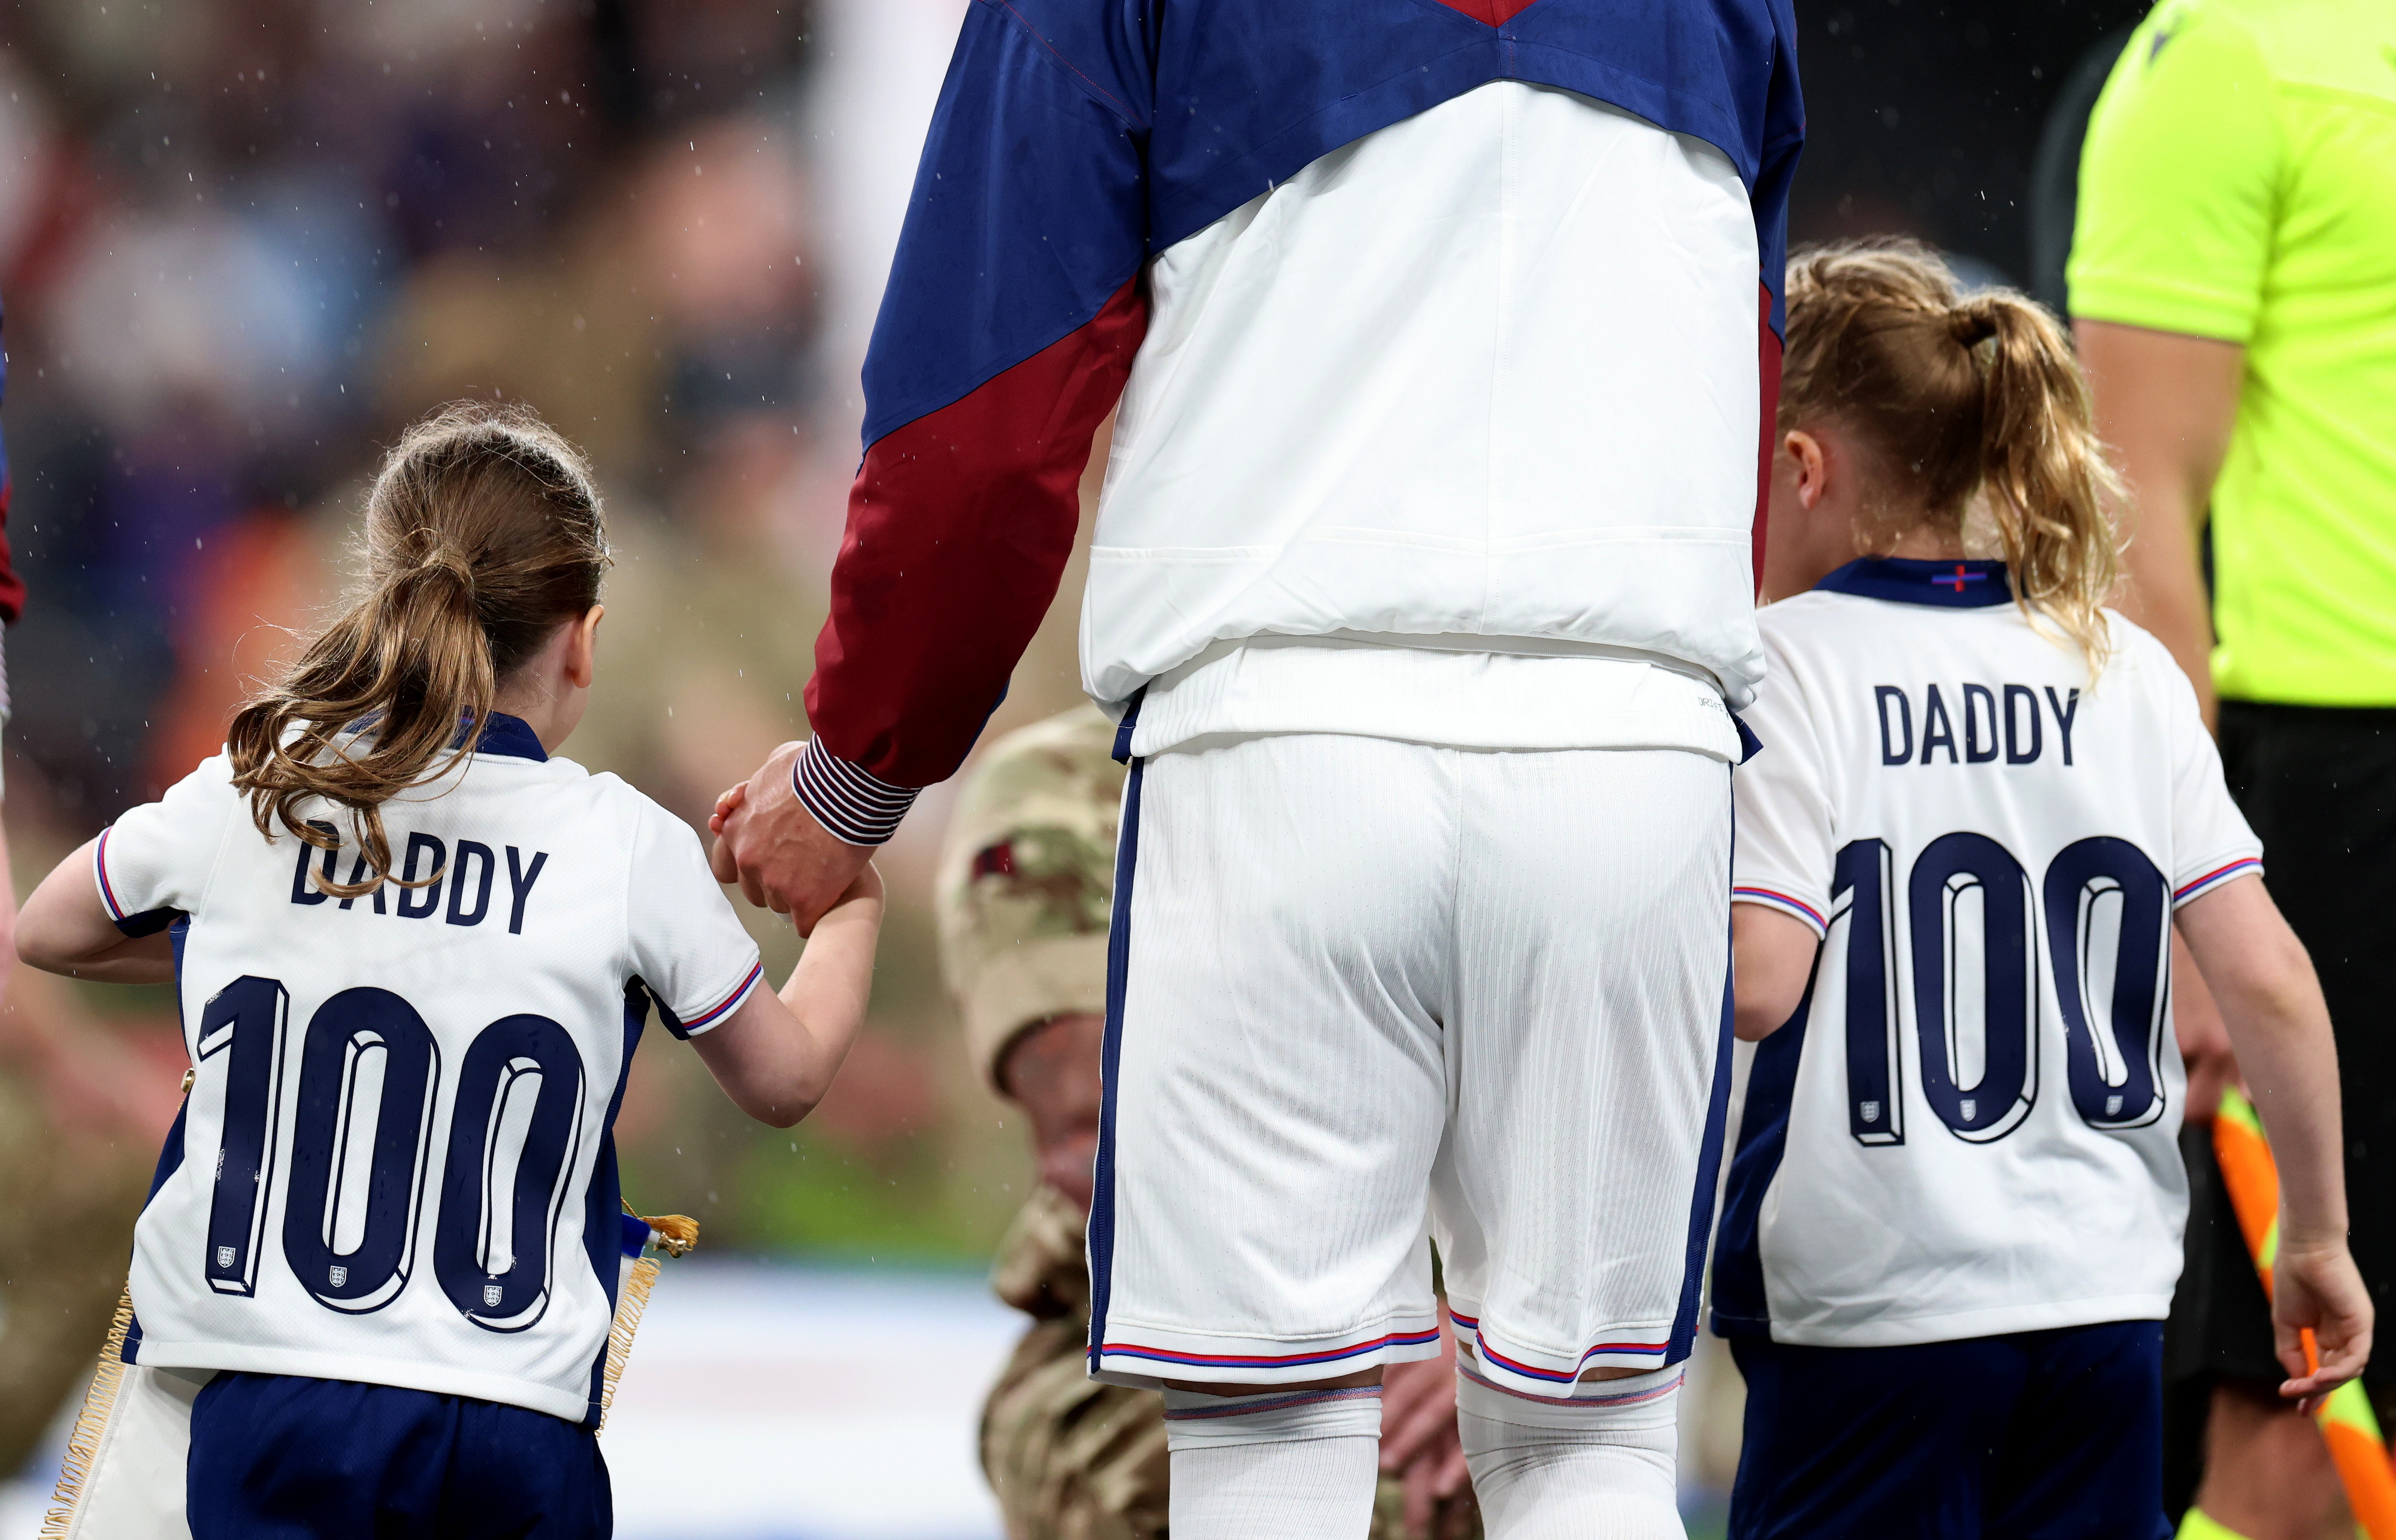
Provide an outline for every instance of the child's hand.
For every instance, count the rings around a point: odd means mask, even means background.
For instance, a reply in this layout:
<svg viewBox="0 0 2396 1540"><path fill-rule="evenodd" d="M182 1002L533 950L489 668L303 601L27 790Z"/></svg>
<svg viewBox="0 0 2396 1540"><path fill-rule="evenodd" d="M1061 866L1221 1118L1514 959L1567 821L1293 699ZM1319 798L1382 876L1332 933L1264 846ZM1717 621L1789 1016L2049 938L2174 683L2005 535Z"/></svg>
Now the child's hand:
<svg viewBox="0 0 2396 1540"><path fill-rule="evenodd" d="M823 926L830 924L840 930L861 925L869 936L878 932L884 915L885 889L877 870L870 861L824 914L810 940L823 936Z"/></svg>
<svg viewBox="0 0 2396 1540"><path fill-rule="evenodd" d="M2279 1392L2309 1414L2330 1390L2360 1374L2371 1350L2374 1313L2370 1296L2342 1238L2334 1238L2312 1247L2283 1241L2276 1259L2272 1310L2278 1356L2291 1374ZM2307 1348L2317 1348L2318 1361L2312 1363ZM2308 1332L2315 1341L2303 1340Z"/></svg>
<svg viewBox="0 0 2396 1540"><path fill-rule="evenodd" d="M747 782L737 783L719 796L708 822L708 827L712 835L721 835L725 822L733 812L746 800Z"/></svg>
<svg viewBox="0 0 2396 1540"><path fill-rule="evenodd" d="M847 915L878 925L882 916L885 896L884 884L874 865L869 862L826 912L826 920Z"/></svg>

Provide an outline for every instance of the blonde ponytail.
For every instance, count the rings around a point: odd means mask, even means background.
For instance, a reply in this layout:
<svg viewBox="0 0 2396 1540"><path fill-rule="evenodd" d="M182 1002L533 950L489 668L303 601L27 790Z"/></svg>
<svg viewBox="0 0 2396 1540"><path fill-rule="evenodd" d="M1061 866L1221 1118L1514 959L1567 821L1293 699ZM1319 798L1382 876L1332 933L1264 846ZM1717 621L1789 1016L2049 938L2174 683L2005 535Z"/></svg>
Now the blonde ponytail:
<svg viewBox="0 0 2396 1540"><path fill-rule="evenodd" d="M1965 299L1953 309L1950 325L1959 343L1976 352L1986 345L1980 450L1981 487L1995 521L2018 603L2058 624L2086 653L2093 672L2100 671L2110 648L2110 630L2101 612L2119 578L2118 542L2106 509L2121 486L2095 430L2087 385L2062 327L2043 307L2013 291L1992 290Z"/></svg>
<svg viewBox="0 0 2396 1540"><path fill-rule="evenodd" d="M1893 495L1873 499L1873 524L1858 533L1865 549L1883 548L1918 524L1962 535L1966 513L1977 503L1992 518L2018 604L2029 617L2053 622L2083 652L2092 673L2101 671L2111 649L2102 608L2119 578L2117 538L2107 511L2120 485L2093 426L2087 388L2066 335L2051 314L2019 293L1996 288L1963 297L1934 252L1915 241L1882 239L1806 248L1791 256L1788 290L1788 334L1778 422L1784 431L1828 418L1851 430L1878 453L1876 470Z"/></svg>
<svg viewBox="0 0 2396 1540"><path fill-rule="evenodd" d="M363 857L348 883L313 875L317 887L340 897L359 896L395 878L380 804L437 775L478 742L502 683L544 644L556 626L591 609L608 558L590 468L568 443L528 412L460 403L411 427L387 458L366 499L364 576L343 611L315 638L290 673L239 710L228 734L234 785L249 795L255 825L271 839L277 824L315 848L335 849L339 837L301 816L300 803L320 798L350 812Z"/></svg>

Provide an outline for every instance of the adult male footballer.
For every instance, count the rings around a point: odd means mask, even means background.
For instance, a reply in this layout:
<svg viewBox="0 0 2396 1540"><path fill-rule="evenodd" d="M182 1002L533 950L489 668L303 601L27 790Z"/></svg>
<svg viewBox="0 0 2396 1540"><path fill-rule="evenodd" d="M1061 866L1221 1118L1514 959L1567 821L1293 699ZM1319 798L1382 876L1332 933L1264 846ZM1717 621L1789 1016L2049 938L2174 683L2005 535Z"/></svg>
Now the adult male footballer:
<svg viewBox="0 0 2396 1540"><path fill-rule="evenodd" d="M1129 758L1111 945L1105 1108L1089 1231L1094 1374L1166 1390L1174 1531L1182 1539L1364 1535L1374 1492L1381 1366L1436 1351L1430 1236L1463 1339L1460 1423L1489 1533L1674 1536L1672 1399L1692 1336L1724 1111L1730 768L1758 669L1750 547L1768 383L1777 376L1785 196L1803 132L1788 0L976 0L941 94L866 369L866 445L807 703L816 737L768 761L717 849L717 872L809 925L926 786L962 762L1056 589L1094 428L1120 402L1082 620L1084 679Z"/></svg>
<svg viewBox="0 0 2396 1540"><path fill-rule="evenodd" d="M1084 1369L1091 1293L1084 1240L1104 1099L1100 1076L1116 833L1126 770L1111 757L1116 725L1086 703L1011 734L990 746L961 778L940 863L938 893L941 964L963 1020L965 1046L978 1078L1009 1102L1030 1133L1040 1180L993 1257L993 1289L1031 1320L983 1406L980 1457L1011 1540L1162 1540L1168 1533L1169 1454L1162 1395L1151 1389L1091 1382ZM1481 1531L1457 1439L1453 1366L1432 1359L1390 1365L1382 1462L1370 1540L1476 1540Z"/></svg>

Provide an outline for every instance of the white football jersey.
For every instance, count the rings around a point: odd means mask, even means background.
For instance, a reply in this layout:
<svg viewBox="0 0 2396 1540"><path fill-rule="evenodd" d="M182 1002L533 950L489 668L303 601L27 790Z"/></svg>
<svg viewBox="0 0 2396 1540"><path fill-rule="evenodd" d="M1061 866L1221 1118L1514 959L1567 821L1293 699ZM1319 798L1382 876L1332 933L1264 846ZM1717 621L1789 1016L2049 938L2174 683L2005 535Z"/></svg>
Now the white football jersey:
<svg viewBox="0 0 2396 1540"><path fill-rule="evenodd" d="M348 816L327 806L311 818L343 841L335 853L260 834L222 756L210 759L155 803L127 811L100 839L96 864L102 901L129 935L172 927L185 1042L197 1073L136 1230L126 1361L146 1365L302 1374L461 1394L593 1423L618 1279L621 1222L611 1125L651 1002L678 1037L705 1030L734 1010L760 979L760 960L686 825L616 777L547 756L524 722L495 714L477 753L381 811L402 879L432 883L338 900L311 886L311 868L345 883L363 874Z"/></svg>
<svg viewBox="0 0 2396 1540"><path fill-rule="evenodd" d="M2165 1315L2178 1269L2188 1194L2176 1141L2185 1081L2170 1018L2168 927L2176 906L2259 869L2260 846L2230 800L2190 684L2154 637L2108 611L2115 651L2093 684L2080 651L2050 628L2033 629L2012 602L2003 564L1862 560L1760 614L1769 679L1748 718L1764 749L1736 775L1735 900L1773 906L1824 936L1805 1003L1755 1052L1725 1202L1714 1289L1716 1331L1809 1345L1884 1347Z"/></svg>

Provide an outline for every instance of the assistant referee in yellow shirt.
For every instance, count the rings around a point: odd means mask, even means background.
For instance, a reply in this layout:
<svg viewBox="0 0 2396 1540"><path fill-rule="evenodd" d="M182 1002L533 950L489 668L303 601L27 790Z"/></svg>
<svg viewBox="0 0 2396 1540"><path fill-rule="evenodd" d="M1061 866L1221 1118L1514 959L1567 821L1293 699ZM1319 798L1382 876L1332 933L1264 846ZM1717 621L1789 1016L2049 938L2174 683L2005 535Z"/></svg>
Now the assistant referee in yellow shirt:
<svg viewBox="0 0 2396 1540"><path fill-rule="evenodd" d="M2119 448L2131 486L2128 612L2171 646L2216 717L2231 789L2261 840L2272 891L2314 958L2338 1032L2354 1252L2384 1318L2396 1294L2396 1024L2387 977L2396 955L2396 6L2386 0L2163 0L2128 43L2093 114L2083 153L2069 294L2105 435ZM2194 1244L2182 1300L2197 1305L2215 1385L2203 1486L2182 1534L2313 1540L2341 1501L2318 1435L2279 1400L2268 1315L2232 1225L2221 1224L2212 1251ZM2365 1376L2385 1425L2396 1409L2396 1358ZM2199 556L2210 526L2211 602Z"/></svg>

